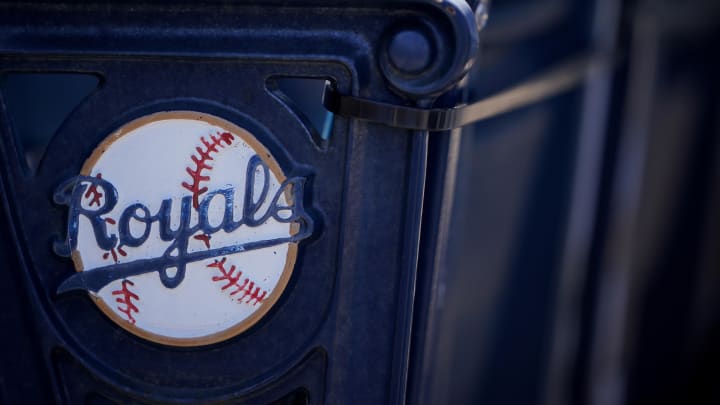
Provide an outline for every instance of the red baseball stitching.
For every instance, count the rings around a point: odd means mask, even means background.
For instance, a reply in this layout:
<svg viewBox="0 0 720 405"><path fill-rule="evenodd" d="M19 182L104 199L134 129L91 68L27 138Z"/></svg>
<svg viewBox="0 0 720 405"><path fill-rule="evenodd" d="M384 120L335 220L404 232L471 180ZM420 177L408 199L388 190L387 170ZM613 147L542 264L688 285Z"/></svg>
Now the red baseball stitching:
<svg viewBox="0 0 720 405"><path fill-rule="evenodd" d="M113 262L118 263L118 254L124 257L128 255L124 249L123 250L123 245L120 244L115 247L109 250L102 254L102 259L107 260L111 254ZM109 217L108 218L104 218L105 222L115 225L116 221Z"/></svg>
<svg viewBox="0 0 720 405"><path fill-rule="evenodd" d="M104 195L98 191L97 186L93 184L88 187L87 191L84 195L84 198L91 198L91 201L89 202L89 206L96 204L100 207L100 198ZM98 173L95 177L99 179L103 179L101 173Z"/></svg>
<svg viewBox="0 0 720 405"><path fill-rule="evenodd" d="M210 249L210 243L211 235L205 234L199 234L201 235L197 235L193 236L193 239L200 240L205 244L206 248Z"/></svg>
<svg viewBox="0 0 720 405"><path fill-rule="evenodd" d="M186 171L190 176L191 180L191 184L183 181L181 185L192 193L193 201L193 207L198 210L199 204L199 196L207 191L208 187L201 187L201 182L207 181L211 178L202 174L203 170L212 170L212 166L207 165L209 160L214 160L211 154L218 152L218 147L224 148L227 144L229 146L235 138L233 134L226 132L220 133L219 131L216 135L210 135L212 142L208 142L205 137L201 137L201 141L206 148L196 147L197 156L194 154L190 156L194 164L194 171L190 166L186 167ZM222 145L224 141L226 145Z"/></svg>
<svg viewBox="0 0 720 405"><path fill-rule="evenodd" d="M133 312L138 313L139 311L132 301L141 299L127 287L129 285L134 287L134 283L129 280L125 279L122 282L122 289L112 291L112 295L120 295L120 297L116 298L116 302L124 306L117 306L118 311L124 313L128 322L135 325L136 321L132 314ZM97 205L101 206L100 199L104 196L101 192L97 190L97 186L93 183L88 189L83 198L90 198L89 206ZM125 257L127 254L123 249L121 244L103 253L102 257L106 261L111 255L114 262L118 263L118 254ZM105 222L113 225L117 223L112 217L103 218ZM101 179L102 177L101 173L97 173L96 178Z"/></svg>
<svg viewBox="0 0 720 405"><path fill-rule="evenodd" d="M97 186L94 184L92 184L84 195L86 199L90 198L89 206L96 204L100 207L100 200L104 194L97 190ZM117 263L118 261L118 254L121 256L126 256L127 254L122 245L118 245L102 254L102 258L106 260L111 256L114 262ZM104 221L110 224L115 225L117 221L110 217L102 218ZM102 173L97 173L95 177L102 180Z"/></svg>
<svg viewBox="0 0 720 405"><path fill-rule="evenodd" d="M104 253L103 252L102 259L107 260L111 255L114 262L118 264L118 254L122 256L126 256L128 254L123 250L122 246L117 246L119 247L112 248Z"/></svg>
<svg viewBox="0 0 720 405"><path fill-rule="evenodd" d="M220 290L224 291L232 287L235 289L230 294L231 297L242 292L242 295L236 301L241 302L247 298L246 303L254 306L263 301L267 294L267 290L263 290L247 277L240 283L242 276L242 271L238 270L235 274L236 266L231 264L230 269L226 269L225 265L227 258L223 257L220 261L216 260L212 263L206 265L209 268L217 268L220 272L222 276L213 276L212 279L214 282L225 281L226 283Z"/></svg>
<svg viewBox="0 0 720 405"><path fill-rule="evenodd" d="M132 314L134 312L139 314L139 309L131 300L140 300L139 296L132 292L127 286L134 286L134 283L127 279L123 279L122 284L122 289L112 291L112 295L120 295L121 297L116 298L116 302L124 306L125 307L117 306L118 311L126 314L126 320L132 324L136 324L136 321Z"/></svg>

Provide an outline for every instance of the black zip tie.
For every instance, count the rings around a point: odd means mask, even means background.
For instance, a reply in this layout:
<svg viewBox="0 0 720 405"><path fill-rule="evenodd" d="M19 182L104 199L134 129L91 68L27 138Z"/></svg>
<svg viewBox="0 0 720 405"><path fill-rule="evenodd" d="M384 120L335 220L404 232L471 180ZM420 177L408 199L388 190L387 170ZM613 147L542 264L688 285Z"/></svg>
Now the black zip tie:
<svg viewBox="0 0 720 405"><path fill-rule="evenodd" d="M449 130L505 113L560 94L573 88L585 79L592 70L609 66L609 57L590 56L573 59L507 90L471 104L442 109L427 109L395 105L347 95L341 95L330 82L326 82L322 101L325 108L332 113L345 117L387 125L393 127L418 130L437 131Z"/></svg>

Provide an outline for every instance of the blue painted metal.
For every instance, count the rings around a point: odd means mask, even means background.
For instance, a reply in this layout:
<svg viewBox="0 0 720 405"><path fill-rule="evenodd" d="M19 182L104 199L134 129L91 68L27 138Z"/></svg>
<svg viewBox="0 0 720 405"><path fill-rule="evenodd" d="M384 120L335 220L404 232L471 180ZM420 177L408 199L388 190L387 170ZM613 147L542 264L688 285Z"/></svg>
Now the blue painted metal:
<svg viewBox="0 0 720 405"><path fill-rule="evenodd" d="M70 113L53 136L35 171L28 169L4 101L0 97L0 189L3 277L12 286L2 290L3 314L9 314L3 327L0 397L8 403L196 402L221 401L265 404L278 400L336 404L403 403L406 397L413 308L425 180L428 134L334 117L320 146L296 111L273 94L267 83L274 77L328 78L341 92L380 101L428 106L436 96L454 89L473 63L479 45L473 12L464 1L415 1L387 2L268 1L238 4L153 3L85 5L71 2L48 5L29 2L0 4L0 75L12 72L68 72L97 75L102 83ZM115 128L138 117L163 110L198 110L244 125L270 150L287 175L305 177L305 207L316 228L312 236L301 242L294 274L282 297L268 315L243 334L220 344L195 348L168 347L138 339L110 322L84 294L56 295L57 287L75 272L71 261L54 254L51 242L67 234L67 208L53 203L53 193L62 182L77 175L85 158ZM388 66L387 43L392 33L418 26L434 40L434 58L430 66L410 75L401 74Z"/></svg>
<svg viewBox="0 0 720 405"><path fill-rule="evenodd" d="M661 1L510 0L493 2L489 20L486 1L276 0L241 2L157 2L0 2L0 94L0 403L121 403L380 404L595 404L720 403L716 379L720 362L719 212L720 143L717 138L719 7L717 0ZM82 162L114 128L149 113L173 109L200 110L242 125L266 145L288 177L307 178L304 203L316 231L300 244L296 269L284 293L268 315L244 333L222 343L198 348L167 347L132 336L105 317L84 294L56 294L57 288L75 272L70 261L52 253L52 243L67 234L67 209L52 202L52 194L63 181L78 175ZM452 131L405 130L324 113L316 95L319 116L311 120L295 93L280 85L283 79L330 80L340 95L417 110L444 110L497 93L573 56L595 50L620 56L617 70L597 69L579 86L561 95ZM74 105L32 115L62 93ZM31 132L33 118L55 131L46 137ZM82 76L72 92L54 83ZM412 58L430 48L432 61ZM21 115L11 102L26 97ZM400 37L409 32L422 36L422 42ZM485 24L479 56L477 29ZM54 86L35 97L39 86Z"/></svg>

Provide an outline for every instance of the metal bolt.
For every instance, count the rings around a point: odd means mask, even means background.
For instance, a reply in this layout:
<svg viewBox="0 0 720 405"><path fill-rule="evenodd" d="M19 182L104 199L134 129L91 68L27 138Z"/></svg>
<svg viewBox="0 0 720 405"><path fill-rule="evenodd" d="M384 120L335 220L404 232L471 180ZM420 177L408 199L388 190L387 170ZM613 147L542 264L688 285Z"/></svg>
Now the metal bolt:
<svg viewBox="0 0 720 405"><path fill-rule="evenodd" d="M398 32L392 39L389 45L388 52L390 61L394 67L404 73L413 74L419 73L430 65L432 56L431 45L427 37L418 31L408 30Z"/></svg>

